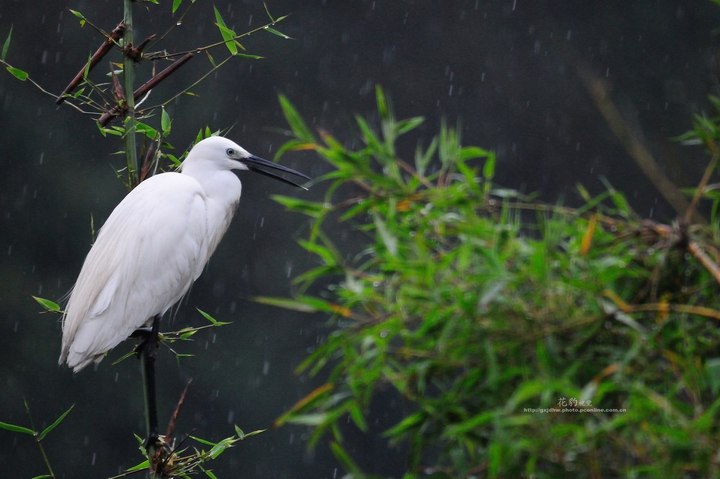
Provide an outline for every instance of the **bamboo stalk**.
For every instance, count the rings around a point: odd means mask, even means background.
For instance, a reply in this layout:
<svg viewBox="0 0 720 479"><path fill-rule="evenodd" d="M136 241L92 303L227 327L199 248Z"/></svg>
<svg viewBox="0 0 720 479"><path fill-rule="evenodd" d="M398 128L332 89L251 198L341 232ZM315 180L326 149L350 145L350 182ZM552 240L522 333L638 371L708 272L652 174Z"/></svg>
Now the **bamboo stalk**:
<svg viewBox="0 0 720 479"><path fill-rule="evenodd" d="M137 184L137 171L138 167L137 152L137 148L135 134L136 127L135 110L135 101L133 95L126 94L127 115L125 125L125 139L126 159L130 184L134 186ZM134 34L133 29L133 0L124 0L124 23L126 27L124 38L124 45L126 51L132 47ZM123 66L124 88L126 93L134 91L134 60L126 54L124 57Z"/></svg>

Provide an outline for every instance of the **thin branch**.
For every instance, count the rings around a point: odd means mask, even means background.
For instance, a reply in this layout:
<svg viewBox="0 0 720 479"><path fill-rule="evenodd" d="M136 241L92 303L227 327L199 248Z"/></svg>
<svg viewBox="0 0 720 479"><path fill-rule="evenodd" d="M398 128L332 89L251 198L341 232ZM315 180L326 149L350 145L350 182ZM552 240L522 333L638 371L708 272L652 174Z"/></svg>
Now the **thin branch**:
<svg viewBox="0 0 720 479"><path fill-rule="evenodd" d="M173 30L182 24L186 16L194 6L196 2L189 2L184 10L180 15L178 19L174 21L174 23L161 35L154 41L151 44L162 42Z"/></svg>
<svg viewBox="0 0 720 479"><path fill-rule="evenodd" d="M77 88L77 87L87 75L97 64L112 48L124 34L126 29L125 24L121 21L113 30L84 66L79 71L58 97L55 104L59 105L62 104L70 93Z"/></svg>
<svg viewBox="0 0 720 479"><path fill-rule="evenodd" d="M154 141L147 145L146 146L145 154L143 156L139 174L139 182L143 181L149 177L152 162L155 157L156 148L159 149L161 139L161 135L159 135L157 146Z"/></svg>
<svg viewBox="0 0 720 479"><path fill-rule="evenodd" d="M225 45L231 40L237 40L249 36L262 30L266 30L270 27L274 26L278 23L287 18L287 15L272 19L272 21L263 25L237 35L231 39L223 40L203 46L183 51L172 53L167 53L167 54L154 57L155 58L172 58L190 53L201 53L210 49Z"/></svg>
<svg viewBox="0 0 720 479"><path fill-rule="evenodd" d="M168 423L166 434L166 440L170 441L174 435L176 423L185 400L189 387L192 382L192 379L189 379L186 384L184 389L180 397L172 415Z"/></svg>
<svg viewBox="0 0 720 479"><path fill-rule="evenodd" d="M691 240L688 244L687 249L702 265L714 278L719 285L720 283L720 267L716 262L712 260L696 241Z"/></svg>
<svg viewBox="0 0 720 479"><path fill-rule="evenodd" d="M610 290L607 290L602 294L609 299L623 312L629 314L639 312L657 312L663 314L671 312L683 313L700 316L716 320L720 320L720 311L712 308L687 304L665 303L655 303L631 304L625 302L617 294Z"/></svg>
<svg viewBox="0 0 720 479"><path fill-rule="evenodd" d="M602 115L612 131L641 170L670 205L675 209L678 214L682 214L688 211L690 205L686 199L674 183L664 174L646 145L642 142L635 128L626 120L610 97L607 84L592 73L589 68L579 67L578 72L579 76L598 110ZM704 223L704 219L695 211L693 216L696 221Z"/></svg>
<svg viewBox="0 0 720 479"><path fill-rule="evenodd" d="M167 105L199 84L203 81L209 76L216 71L232 58L233 58L233 55L230 55L219 63L217 64L210 70L203 75L196 81L184 89L161 104L160 106L165 106ZM187 54L192 54L191 52Z"/></svg>
<svg viewBox="0 0 720 479"><path fill-rule="evenodd" d="M49 91L43 87L37 82L28 76L25 80L32 85L42 93L55 99L59 96L58 95ZM95 115L97 112L92 112L86 111L77 105L71 102L66 103L83 114L90 115ZM6 68L12 67L13 66L3 60L0 60L0 64Z"/></svg>
<svg viewBox="0 0 720 479"><path fill-rule="evenodd" d="M77 93L73 96L73 99L80 99L82 104L96 109L96 111L91 114L95 115L99 112L103 112L106 108L102 105L106 105L109 101L102 86L106 84L97 84L88 78L85 78L84 82L90 89L90 93L80 95L76 97ZM93 99L90 95L95 92L100 97L100 101ZM66 97L66 103L70 105L70 97Z"/></svg>
<svg viewBox="0 0 720 479"><path fill-rule="evenodd" d="M194 54L192 53L187 53L182 57L154 76L142 85L134 92L134 97L139 98L143 96L160 83L176 71L191 59L193 58Z"/></svg>
<svg viewBox="0 0 720 479"><path fill-rule="evenodd" d="M168 423L165 436L161 438L162 442L162 447L157 448L150 461L150 466L151 470L162 477L165 477L165 469L168 464L175 456L173 435L174 435L176 423L185 400L192 379L188 380Z"/></svg>
<svg viewBox="0 0 720 479"><path fill-rule="evenodd" d="M34 433L33 435L36 443L42 456L43 460L48 472L52 479L57 478L53 470L48 457L44 448L41 443L40 434L36 431L28 402L26 401L24 402L27 415Z"/></svg>
<svg viewBox="0 0 720 479"><path fill-rule="evenodd" d="M137 101L190 60L195 55L192 53L188 53L174 62L135 90L133 94L133 100ZM125 113L125 109L123 104L118 104L100 117L98 121L101 126L106 126L112 119Z"/></svg>
<svg viewBox="0 0 720 479"><path fill-rule="evenodd" d="M720 156L720 152L716 143L712 140L706 141L706 147L711 153L711 159L705 170L702 178L696 189L690 204L684 215L683 219L686 224L689 224L692 218L695 213L700 200L705 192L712 174L717 167Z"/></svg>
<svg viewBox="0 0 720 479"><path fill-rule="evenodd" d="M693 255L698 261L714 278L719 285L720 283L720 266L708 255L700 244L700 243L692 239L688 239L686 248L689 253ZM647 220L643 222L643 226L649 229L659 236L665 238L669 238L674 234L674 229L670 226Z"/></svg>

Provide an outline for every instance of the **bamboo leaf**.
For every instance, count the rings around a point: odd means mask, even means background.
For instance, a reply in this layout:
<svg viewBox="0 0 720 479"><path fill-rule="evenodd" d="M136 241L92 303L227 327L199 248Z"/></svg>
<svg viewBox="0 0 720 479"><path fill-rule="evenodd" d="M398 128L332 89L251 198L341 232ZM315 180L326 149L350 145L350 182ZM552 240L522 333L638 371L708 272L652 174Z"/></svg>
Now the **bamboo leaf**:
<svg viewBox="0 0 720 479"><path fill-rule="evenodd" d="M271 33L284 39L292 39L291 37L269 26L265 26L264 29L270 33Z"/></svg>
<svg viewBox="0 0 720 479"><path fill-rule="evenodd" d="M335 253L331 249L327 247L311 241L303 240L298 240L299 244L306 250L319 256L327 266L334 266L338 264L338 262Z"/></svg>
<svg viewBox="0 0 720 479"><path fill-rule="evenodd" d="M163 106L161 116L161 129L164 136L168 136L171 130L172 126L172 121L166 109Z"/></svg>
<svg viewBox="0 0 720 479"><path fill-rule="evenodd" d="M81 12L71 9L68 10L76 17L80 20L80 23L81 27L84 27L86 23L86 18Z"/></svg>
<svg viewBox="0 0 720 479"><path fill-rule="evenodd" d="M419 176L424 176L428 165L429 165L430 161L437 150L438 141L436 137L434 137L427 149L423 150L420 146L417 147L415 155L415 168Z"/></svg>
<svg viewBox="0 0 720 479"><path fill-rule="evenodd" d="M272 195L271 198L290 210L304 214L313 218L317 218L327 212L330 206L326 203L310 201L282 195Z"/></svg>
<svg viewBox="0 0 720 479"><path fill-rule="evenodd" d="M376 85L375 89L376 97L377 108L381 119L386 120L390 119L390 109L385 93L381 86Z"/></svg>
<svg viewBox="0 0 720 479"><path fill-rule="evenodd" d="M425 412L419 411L414 413L407 416L398 423L383 433L383 436L387 437L391 437L398 436L405 433L410 430L419 426L426 418Z"/></svg>
<svg viewBox="0 0 720 479"><path fill-rule="evenodd" d="M210 449L209 454L212 459L215 459L229 448L233 446L233 437L229 437L223 439L217 443Z"/></svg>
<svg viewBox="0 0 720 479"><path fill-rule="evenodd" d="M75 405L73 404L56 419L53 423L48 426L39 434L38 439L41 442L47 434L48 434L58 426L62 423L62 422L73 409Z"/></svg>
<svg viewBox="0 0 720 479"><path fill-rule="evenodd" d="M146 459L146 460L138 464L127 469L126 472L136 472L144 470L149 468L149 460Z"/></svg>
<svg viewBox="0 0 720 479"><path fill-rule="evenodd" d="M365 432L368 430L368 426L363 414L362 410L357 401L348 401L347 406L349 415L353 422L361 431Z"/></svg>
<svg viewBox="0 0 720 479"><path fill-rule="evenodd" d="M218 477L210 470L204 469L204 468L202 469L206 476L211 479L218 479Z"/></svg>
<svg viewBox="0 0 720 479"><path fill-rule="evenodd" d="M319 310L316 305L312 304L305 299L294 300L285 298L269 297L259 296L261 297L254 297L253 300L258 303L274 306L300 312L311 313L318 312Z"/></svg>
<svg viewBox="0 0 720 479"><path fill-rule="evenodd" d="M62 311L59 304L53 301L48 299L35 296L32 296L35 301L39 304L46 310L50 312L54 312L57 313Z"/></svg>
<svg viewBox="0 0 720 479"><path fill-rule="evenodd" d="M255 430L245 434L244 438L252 437L253 436L260 434L266 431L268 429L258 429L260 430Z"/></svg>
<svg viewBox="0 0 720 479"><path fill-rule="evenodd" d="M377 152L382 152L383 150L382 144L380 140L367 122L364 118L358 115L356 117L356 121L361 131L363 139L367 145Z"/></svg>
<svg viewBox="0 0 720 479"><path fill-rule="evenodd" d="M205 53L208 59L208 60L213 68L217 67L217 63L212 55L211 55L209 50L206 50Z"/></svg>
<svg viewBox="0 0 720 479"><path fill-rule="evenodd" d="M313 144L316 143L315 138L300 115L290 102L284 95L280 95L279 100L283 113L293 133L296 137L304 142Z"/></svg>
<svg viewBox="0 0 720 479"><path fill-rule="evenodd" d="M397 237L393 235L387 227L386 223L381 219L379 215L375 214L374 213L373 217L376 228L381 239L388 251L392 256L396 256L398 252L398 241Z"/></svg>
<svg viewBox="0 0 720 479"><path fill-rule="evenodd" d="M91 61L92 56L88 56L88 59L85 64L83 71L83 80L87 80L88 74L89 76Z"/></svg>
<svg viewBox="0 0 720 479"><path fill-rule="evenodd" d="M486 411L457 424L453 424L445 429L442 436L450 437L465 434L477 430L483 425L491 421L498 416L496 411Z"/></svg>
<svg viewBox="0 0 720 479"><path fill-rule="evenodd" d="M8 72L15 76L18 80L23 81L27 80L28 76L30 75L26 72L18 68L10 66L7 66L6 68Z"/></svg>
<svg viewBox="0 0 720 479"><path fill-rule="evenodd" d="M242 53L239 52L235 55L241 58L251 59L254 60L263 59L264 57L259 55Z"/></svg>
<svg viewBox="0 0 720 479"><path fill-rule="evenodd" d="M294 415L288 418L284 422L298 425L311 426L318 426L328 421L330 415L326 413L315 413L311 414Z"/></svg>
<svg viewBox="0 0 720 479"><path fill-rule="evenodd" d="M189 328L184 328L179 331L179 339L182 340L188 340L198 332L199 330L195 328L187 327Z"/></svg>
<svg viewBox="0 0 720 479"><path fill-rule="evenodd" d="M326 396L330 392L333 390L334 386L332 383L326 383L316 388L299 400L287 411L273 422L273 427L279 427L289 421L293 420L296 413L313 405Z"/></svg>
<svg viewBox="0 0 720 479"><path fill-rule="evenodd" d="M358 465L356 464L342 446L338 442L334 441L330 443L330 448L333 454L338 461L347 472L351 473L353 478L361 478L365 477Z"/></svg>
<svg viewBox="0 0 720 479"><path fill-rule="evenodd" d="M13 31L13 26L11 26L8 34L4 42L2 47L2 51L0 54L0 60L5 60L7 56L10 44Z"/></svg>
<svg viewBox="0 0 720 479"><path fill-rule="evenodd" d="M238 44L234 37L238 37L235 32L227 26L222 17L219 11L216 7L213 7L216 21L215 25L217 26L226 46L231 54L232 55L238 55Z"/></svg>
<svg viewBox="0 0 720 479"><path fill-rule="evenodd" d="M134 125L136 132L143 134L150 140L154 140L158 137L159 133L155 128L148 124L140 121L135 121Z"/></svg>
<svg viewBox="0 0 720 479"><path fill-rule="evenodd" d="M0 421L0 429L2 429L13 432L25 434L34 436L36 432L31 429L25 427L12 424L3 422Z"/></svg>
<svg viewBox="0 0 720 479"><path fill-rule="evenodd" d="M486 180L492 180L495 173L496 157L494 153L490 153L492 154L488 155L482 170L483 176Z"/></svg>
<svg viewBox="0 0 720 479"><path fill-rule="evenodd" d="M236 435L238 439L243 440L249 437L251 437L259 434L266 431L266 429L262 429L249 432L250 433L245 433L241 428L236 425L234 427Z"/></svg>
<svg viewBox="0 0 720 479"><path fill-rule="evenodd" d="M199 437L193 436L191 435L190 437L201 444L208 446L215 446L216 443L210 441Z"/></svg>
<svg viewBox="0 0 720 479"><path fill-rule="evenodd" d="M419 127L424 121L424 117L414 117L404 120L398 121L396 125L397 133L400 135L404 134Z"/></svg>
<svg viewBox="0 0 720 479"><path fill-rule="evenodd" d="M219 321L213 317L213 316L206 312L198 308L196 308L199 313L214 326L221 326L231 324L231 322L227 322Z"/></svg>

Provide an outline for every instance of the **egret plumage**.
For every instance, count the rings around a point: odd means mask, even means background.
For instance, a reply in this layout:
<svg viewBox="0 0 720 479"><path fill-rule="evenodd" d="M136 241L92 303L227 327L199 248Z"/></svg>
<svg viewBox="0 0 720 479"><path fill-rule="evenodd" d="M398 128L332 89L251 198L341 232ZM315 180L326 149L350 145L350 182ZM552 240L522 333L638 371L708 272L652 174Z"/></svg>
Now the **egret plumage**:
<svg viewBox="0 0 720 479"><path fill-rule="evenodd" d="M163 315L184 296L201 273L229 226L241 196L242 186L236 171L251 170L295 186L301 185L275 172L282 172L310 180L308 176L289 168L252 155L231 140L221 137L211 137L196 143L182 164L179 172L167 172L156 175L139 184L114 209L100 230L85 260L69 299L62 321L63 336L59 364L65 363L76 372L93 362L100 362L106 353L139 329L148 326L155 318Z"/></svg>

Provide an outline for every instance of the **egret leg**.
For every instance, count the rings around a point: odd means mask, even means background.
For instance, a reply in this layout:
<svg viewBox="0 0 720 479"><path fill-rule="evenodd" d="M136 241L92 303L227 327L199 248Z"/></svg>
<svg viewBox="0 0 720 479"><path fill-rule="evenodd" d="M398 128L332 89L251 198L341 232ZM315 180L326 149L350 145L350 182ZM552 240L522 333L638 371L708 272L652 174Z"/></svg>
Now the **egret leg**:
<svg viewBox="0 0 720 479"><path fill-rule="evenodd" d="M158 418L156 398L155 375L155 362L159 345L159 329L160 315L154 317L151 329L136 331L144 338L136 349L141 361L141 369L143 378L147 433L147 438L145 446L148 454L153 453L158 444Z"/></svg>

